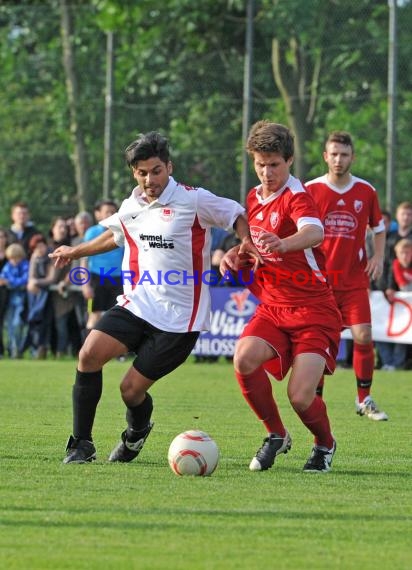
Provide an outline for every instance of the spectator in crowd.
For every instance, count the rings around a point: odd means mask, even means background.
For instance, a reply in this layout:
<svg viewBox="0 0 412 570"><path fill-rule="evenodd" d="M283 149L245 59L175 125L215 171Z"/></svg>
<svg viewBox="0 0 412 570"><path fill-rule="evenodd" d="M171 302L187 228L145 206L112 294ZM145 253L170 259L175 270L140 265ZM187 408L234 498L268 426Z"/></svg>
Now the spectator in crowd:
<svg viewBox="0 0 412 570"><path fill-rule="evenodd" d="M86 231L92 226L93 222L93 217L89 212L85 211L80 211L74 218L74 224L75 232L73 236L72 234L71 241L71 245L75 246L82 242L84 238Z"/></svg>
<svg viewBox="0 0 412 570"><path fill-rule="evenodd" d="M87 334L87 324L88 318L87 305L87 301L83 293L83 288L79 285L71 282L70 288L74 297L75 297L74 308L76 318L71 320L70 322L72 326L72 336L76 337L78 329L80 332L80 337L75 342L75 350L77 353ZM84 241L85 233L93 225L93 217L88 211L80 211L74 218L75 235L71 239L71 245L76 246ZM73 269L79 266L79 262L74 260L70 268Z"/></svg>
<svg viewBox="0 0 412 570"><path fill-rule="evenodd" d="M395 248L396 243L402 239L407 238L412 238L412 202L408 201L402 201L397 207L395 212L396 228L389 231L387 235L384 263L384 267L382 276L377 282L377 288L385 292L393 286L393 279L392 274L393 262L396 257ZM412 368L412 345L407 345L407 353L405 366L406 370Z"/></svg>
<svg viewBox="0 0 412 570"><path fill-rule="evenodd" d="M392 269L392 274L390 284L389 282L390 287L386 292L389 299L393 300L393 295L396 290L403 291L412 291L412 237L410 238L404 238L397 242L394 247L396 256L396 258L393 262Z"/></svg>
<svg viewBox="0 0 412 570"><path fill-rule="evenodd" d="M70 276L70 267L64 267L62 268L55 268L53 275L53 282L51 287L54 318L54 325L57 335L56 341L52 348L57 358L61 358L70 353L76 353L80 343L80 326L76 322L76 318L75 307L77 298L71 287ZM65 218L59 216L53 219L49 232L49 237L48 244L50 249L71 244L69 230Z"/></svg>
<svg viewBox="0 0 412 570"><path fill-rule="evenodd" d="M376 369L381 369L385 366L385 362L383 362L382 354L388 351L391 355L393 347L392 344L384 341L375 341L376 363ZM384 268L382 275L379 279L370 279L370 287L371 291L376 291L381 290L381 286L385 288L386 279L385 270L387 266L387 247L385 247ZM369 228L368 228L366 240L365 244L367 256L368 259L372 258L374 254L373 231ZM391 213L387 210L382 210L382 217L384 222L386 235L387 237L391 227L392 219ZM386 271L391 270L388 267Z"/></svg>
<svg viewBox="0 0 412 570"><path fill-rule="evenodd" d="M7 261L0 273L0 285L5 285L9 290L9 295L7 307L6 318L8 337L8 353L11 358L18 358L22 357L21 348L23 340L24 318L24 313L26 302L26 288L28 280L28 270L29 266L23 246L17 243L13 243L7 247L6 252Z"/></svg>
<svg viewBox="0 0 412 570"><path fill-rule="evenodd" d="M412 238L412 202L404 201L397 206L395 216L397 224L397 229L388 231L387 235L386 244L384 265L384 269L382 277L378 283L379 289L384 291L390 287L391 274L392 270L393 262L396 257L395 248L396 243L402 239L407 238Z"/></svg>
<svg viewBox="0 0 412 570"><path fill-rule="evenodd" d="M226 236L225 235L218 245L212 256L212 266L219 267L222 260L226 252L240 243L239 239L235 232L228 232ZM226 280L222 283L223 285L232 286L242 285L241 284L237 276L231 275L231 278ZM219 271L219 283L221 283L222 276Z"/></svg>
<svg viewBox="0 0 412 570"><path fill-rule="evenodd" d="M83 295L89 302L89 315L86 327L88 332L92 329L105 311L116 305L117 297L123 293L122 272L122 264L124 247L120 247L113 250L95 255L87 259L81 260L81 265L87 268L90 273L90 280L83 285ZM105 228L99 223L108 218L117 212L117 204L111 200L101 200L96 203L94 210L94 214L97 224L90 227L85 233L83 242L90 241L104 233ZM103 276L109 272L109 277Z"/></svg>
<svg viewBox="0 0 412 570"><path fill-rule="evenodd" d="M30 213L28 205L24 202L16 202L11 209L11 217L12 223L8 231L8 238L9 244L18 243L22 245L28 258L29 254L29 242L32 236L39 232L38 231L30 219Z"/></svg>
<svg viewBox="0 0 412 570"><path fill-rule="evenodd" d="M75 220L74 216L69 216L65 218L64 217L68 230L68 234L70 239L70 243L72 242L73 238L75 238L77 234L77 232L75 224Z"/></svg>
<svg viewBox="0 0 412 570"><path fill-rule="evenodd" d="M49 291L49 287L53 282L55 269L48 255L49 251L46 237L41 234L36 234L31 239L29 243L30 252L31 252L29 264L29 277L27 287L27 295L28 305L27 316L28 328L26 338L22 350L23 352L29 348L33 356L38 359L42 359L46 358L50 345L54 316L52 299Z"/></svg>
<svg viewBox="0 0 412 570"><path fill-rule="evenodd" d="M389 303L393 302L396 291L412 291L412 238L403 238L396 242L394 249L396 256L392 263L392 269L388 284L389 286L385 293ZM404 369L406 364L408 345L401 343L391 343L379 343L379 349L382 361L382 370L391 371L398 369Z"/></svg>
<svg viewBox="0 0 412 570"><path fill-rule="evenodd" d="M52 250L62 245L70 245L71 241L69 230L65 217L58 216L58 217L53 218L49 231L49 235L48 246Z"/></svg>
<svg viewBox="0 0 412 570"><path fill-rule="evenodd" d="M5 314L6 314L8 298L8 289L6 285L0 285L0 359L4 356L4 321ZM0 227L0 272L4 266L7 262L6 251L8 243L7 229Z"/></svg>
<svg viewBox="0 0 412 570"><path fill-rule="evenodd" d="M213 227L211 231L211 269L216 275L220 275L219 267L220 261L219 257L219 263L215 264L213 262L214 257L214 253L218 250L220 245L223 240L229 233L228 231L222 228Z"/></svg>

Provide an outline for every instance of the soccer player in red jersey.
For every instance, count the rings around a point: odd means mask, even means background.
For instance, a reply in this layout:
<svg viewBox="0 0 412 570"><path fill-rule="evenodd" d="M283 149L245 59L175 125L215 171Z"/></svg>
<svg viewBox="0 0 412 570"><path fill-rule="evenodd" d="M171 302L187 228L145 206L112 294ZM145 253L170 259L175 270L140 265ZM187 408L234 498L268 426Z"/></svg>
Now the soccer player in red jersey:
<svg viewBox="0 0 412 570"><path fill-rule="evenodd" d="M250 129L246 148L252 159L260 184L249 192L246 205L251 237L264 262L256 271L250 288L260 301L255 314L246 326L237 343L234 356L235 374L244 398L262 423L267 433L262 445L249 464L252 471L261 471L271 468L277 455L288 452L291 446L291 438L281 419L267 371L281 381L291 368L287 391L292 407L303 423L314 436L314 448L303 469L307 472L325 472L330 470L336 443L331 431L325 403L315 392L323 372L330 374L334 371L341 329L341 319L330 287L325 276L324 256L318 246L323 241L323 229L314 200L299 180L290 174L294 153L294 137L285 126L261 120ZM220 267L222 272L242 270L244 254L242 245L237 245L225 254Z"/></svg>
<svg viewBox="0 0 412 570"><path fill-rule="evenodd" d="M387 413L379 410L370 394L374 367L374 352L371 328L371 314L369 300L369 279L379 279L382 274L385 248L385 227L376 191L370 183L351 174L351 167L355 158L353 141L349 133L341 131L335 131L328 136L323 156L328 168L327 174L305 183L311 192L318 207L325 230L325 236L321 248L325 255L327 272L334 272L335 278L332 282L333 291L342 317L344 327L350 328L354 342L353 365L357 386L356 410L358 414L379 421L388 419ZM367 260L365 246L365 236L368 225L374 235L374 255ZM322 378L318 393L322 392L323 382Z"/></svg>

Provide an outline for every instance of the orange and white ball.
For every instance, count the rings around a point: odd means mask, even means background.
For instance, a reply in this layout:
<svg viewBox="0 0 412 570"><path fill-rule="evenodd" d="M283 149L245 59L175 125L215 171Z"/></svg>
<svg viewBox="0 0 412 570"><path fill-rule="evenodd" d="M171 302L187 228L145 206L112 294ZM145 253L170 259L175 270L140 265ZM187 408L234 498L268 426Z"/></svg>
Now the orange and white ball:
<svg viewBox="0 0 412 570"><path fill-rule="evenodd" d="M176 436L169 447L168 456L168 461L171 468L175 474L180 475L205 476L211 475L217 466L219 458L219 450L215 441L205 432L193 430L188 430Z"/></svg>

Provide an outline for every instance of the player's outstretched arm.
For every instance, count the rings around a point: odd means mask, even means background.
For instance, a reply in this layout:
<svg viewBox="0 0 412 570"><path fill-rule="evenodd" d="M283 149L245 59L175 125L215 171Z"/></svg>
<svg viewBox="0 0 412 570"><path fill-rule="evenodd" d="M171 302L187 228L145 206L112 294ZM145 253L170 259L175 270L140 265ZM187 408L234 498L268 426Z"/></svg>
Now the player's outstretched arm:
<svg viewBox="0 0 412 570"><path fill-rule="evenodd" d="M284 238L281 238L275 234L270 232L262 232L259 236L259 241L262 248L268 253L278 252L281 253L285 253L289 251L297 251L318 246L323 240L323 230L320 226L313 224L308 224L299 229L296 233Z"/></svg>
<svg viewBox="0 0 412 570"><path fill-rule="evenodd" d="M80 243L80 244L74 247L68 246L61 246L57 248L51 253L49 255L50 258L55 260L54 263L56 267L63 267L71 263L72 261L80 258L107 252L116 248L117 246L114 240L113 232L108 229L104 233L92 240Z"/></svg>

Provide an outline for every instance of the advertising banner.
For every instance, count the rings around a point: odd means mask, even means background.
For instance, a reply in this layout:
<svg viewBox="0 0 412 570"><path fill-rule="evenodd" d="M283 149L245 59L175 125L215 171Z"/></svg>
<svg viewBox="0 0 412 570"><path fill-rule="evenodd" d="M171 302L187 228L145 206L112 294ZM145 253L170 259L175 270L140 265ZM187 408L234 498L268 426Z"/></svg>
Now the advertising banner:
<svg viewBox="0 0 412 570"><path fill-rule="evenodd" d="M372 316L372 334L373 340L408 344L412 344L412 292L396 292L393 303L389 303L381 291L372 291L370 295L370 300ZM351 334L349 330L342 332L342 338L351 338Z"/></svg>
<svg viewBox="0 0 412 570"><path fill-rule="evenodd" d="M210 287L212 304L211 323L210 331L201 333L192 354L200 356L233 356L235 344L244 327L255 311L258 301L247 288L235 287ZM389 304L382 292L372 291L370 297L372 316L372 329L373 339L377 341L383 341L412 344L412 293L397 293L393 303ZM342 333L342 339L351 338L351 331L347 330Z"/></svg>
<svg viewBox="0 0 412 570"><path fill-rule="evenodd" d="M247 288L229 287L210 287L212 304L211 325L210 331L206 332L202 332L192 353L201 356L233 356L235 343L249 319L254 314L258 301L250 292Z"/></svg>

